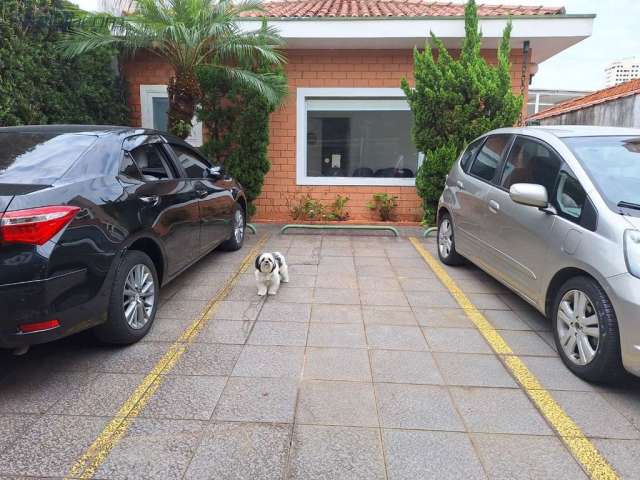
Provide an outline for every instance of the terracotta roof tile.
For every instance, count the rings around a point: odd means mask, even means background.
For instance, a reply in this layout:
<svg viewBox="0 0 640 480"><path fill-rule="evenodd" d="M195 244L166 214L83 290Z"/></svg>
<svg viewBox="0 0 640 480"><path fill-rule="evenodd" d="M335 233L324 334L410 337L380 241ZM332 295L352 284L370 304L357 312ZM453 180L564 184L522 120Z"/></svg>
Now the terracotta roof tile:
<svg viewBox="0 0 640 480"><path fill-rule="evenodd" d="M560 103L527 118L528 121L534 121L556 116L595 105L635 94L640 94L640 79L636 79L625 83L591 93L585 96L573 99Z"/></svg>
<svg viewBox="0 0 640 480"><path fill-rule="evenodd" d="M249 17L296 18L323 17L343 17L347 18L362 17L427 17L464 16L464 4L459 4L421 0L275 0L264 3L265 13L250 12L242 16ZM534 15L560 15L565 13L565 9L539 6L497 5L479 4L478 11L480 16L511 16Z"/></svg>

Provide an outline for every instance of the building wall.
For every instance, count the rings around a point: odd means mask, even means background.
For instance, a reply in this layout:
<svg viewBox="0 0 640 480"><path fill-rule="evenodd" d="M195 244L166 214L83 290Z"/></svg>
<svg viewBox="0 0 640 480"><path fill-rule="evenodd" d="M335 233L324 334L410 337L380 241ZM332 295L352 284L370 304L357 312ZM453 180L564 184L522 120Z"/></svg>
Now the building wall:
<svg viewBox="0 0 640 480"><path fill-rule="evenodd" d="M398 88L403 77L412 80L413 61L411 50L290 50L286 52L288 62L285 68L289 81L290 93L284 105L271 116L269 154L272 164L271 170L266 176L263 192L256 202L256 220L290 220L289 205L298 197L307 193L320 200L330 202L339 194L348 196L351 219L365 221L376 220L375 216L366 206L374 192L386 192L398 196L397 218L402 221L419 221L422 216L419 198L414 187L324 186L306 186L296 185L296 88L304 87ZM166 84L172 72L170 68L156 57L145 55L136 58L123 65L123 72L129 82L132 125L140 125L140 84ZM522 65L522 53L516 50L512 54L512 80L515 92L520 94ZM492 63L496 63L496 51L483 51L484 56Z"/></svg>
<svg viewBox="0 0 640 480"><path fill-rule="evenodd" d="M640 128L640 94L630 96L585 108L560 115L540 120L540 125L585 125Z"/></svg>

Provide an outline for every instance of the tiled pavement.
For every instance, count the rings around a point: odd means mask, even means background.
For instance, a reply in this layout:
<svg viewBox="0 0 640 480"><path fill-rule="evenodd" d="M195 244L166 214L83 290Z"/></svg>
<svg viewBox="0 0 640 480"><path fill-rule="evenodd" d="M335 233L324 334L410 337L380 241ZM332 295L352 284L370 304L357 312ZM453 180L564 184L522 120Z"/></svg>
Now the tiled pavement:
<svg viewBox="0 0 640 480"><path fill-rule="evenodd" d="M489 478L502 479L585 478L584 473L407 240L382 237L273 235L265 248L283 252L289 260L292 282L264 301L257 298L251 272L244 274L218 310L96 473L96 478L115 479L368 479ZM249 250L211 254L165 290L155 327L143 342L127 348L103 348L84 335L33 349L27 357L14 358L0 353L0 479L22 477L63 477L170 345L199 313ZM449 273L539 379L624 478L640 478L640 382L632 379L614 388L594 387L575 378L557 359L547 323L520 300L473 267L448 269Z"/></svg>

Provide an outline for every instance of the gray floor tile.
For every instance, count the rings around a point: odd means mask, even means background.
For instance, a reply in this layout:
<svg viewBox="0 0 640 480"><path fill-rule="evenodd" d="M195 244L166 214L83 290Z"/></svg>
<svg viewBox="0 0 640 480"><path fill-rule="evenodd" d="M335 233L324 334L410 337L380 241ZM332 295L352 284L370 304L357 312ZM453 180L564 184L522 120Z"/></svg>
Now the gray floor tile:
<svg viewBox="0 0 640 480"><path fill-rule="evenodd" d="M331 348L325 348L307 347L306 352L306 361L304 369L304 377L307 379L371 382L371 374L368 354L365 349Z"/></svg>
<svg viewBox="0 0 640 480"><path fill-rule="evenodd" d="M362 313L360 305L342 305L320 304L316 304L312 306L311 315L311 321L319 323L356 323L360 324L362 321Z"/></svg>
<svg viewBox="0 0 640 480"><path fill-rule="evenodd" d="M252 332L247 342L248 344L259 345L306 346L308 323L280 322L256 322Z"/></svg>
<svg viewBox="0 0 640 480"><path fill-rule="evenodd" d="M460 279L457 282L458 286L466 293L485 293L500 294L509 293L508 289L498 282L492 279L487 276L485 279L468 278Z"/></svg>
<svg viewBox="0 0 640 480"><path fill-rule="evenodd" d="M316 275L318 272L318 265L302 264L297 265L293 264L289 264L288 267L290 275L292 278L296 275Z"/></svg>
<svg viewBox="0 0 640 480"><path fill-rule="evenodd" d="M499 294L501 300L506 304L507 304L510 309L515 311L528 310L532 310L531 305L526 302L514 293L510 292L503 294Z"/></svg>
<svg viewBox="0 0 640 480"><path fill-rule="evenodd" d="M144 342L122 347L106 348L100 349L99 362L92 362L91 369L96 371L116 373L128 373L147 374L166 353L169 345L164 343L144 343Z"/></svg>
<svg viewBox="0 0 640 480"><path fill-rule="evenodd" d="M403 290L409 292L409 291L416 292L439 292L444 293L448 291L439 280L435 278L401 278L400 283Z"/></svg>
<svg viewBox="0 0 640 480"><path fill-rule="evenodd" d="M173 419L181 419L208 420L211 416L227 381L227 377L215 376L181 376L169 375L164 377L160 386L140 414L141 417Z"/></svg>
<svg viewBox="0 0 640 480"><path fill-rule="evenodd" d="M221 301L213 313L212 317L215 319L230 320L241 320L252 321L256 319L262 305L262 300L254 300L252 301ZM256 294L256 299L258 298Z"/></svg>
<svg viewBox="0 0 640 480"><path fill-rule="evenodd" d="M576 423L586 436L619 439L640 439L640 433L625 417L618 412L597 392L583 392L553 391L552 395L562 408Z"/></svg>
<svg viewBox="0 0 640 480"><path fill-rule="evenodd" d="M307 304L312 302L314 288L310 287L293 287L287 284L287 288L280 288L277 294L268 298L268 302L275 302L298 303Z"/></svg>
<svg viewBox="0 0 640 480"><path fill-rule="evenodd" d="M281 288L292 287L290 288L309 287L315 287L316 281L316 275L303 275L297 274L292 277L290 273L290 284L283 284Z"/></svg>
<svg viewBox="0 0 640 480"><path fill-rule="evenodd" d="M369 346L375 348L401 350L427 350L427 345L421 330L419 326L389 325L380 325L370 324L366 326L366 333Z"/></svg>
<svg viewBox="0 0 640 480"><path fill-rule="evenodd" d="M526 331L531 330L531 327L514 312L507 310L484 310L482 313L495 329L502 330L522 330Z"/></svg>
<svg viewBox="0 0 640 480"><path fill-rule="evenodd" d="M452 328L438 328L424 327L423 330L429 346L432 351L437 352L470 353L492 353L491 349L482 336L476 329Z"/></svg>
<svg viewBox="0 0 640 480"><path fill-rule="evenodd" d="M304 303L288 303L267 301L260 312L258 319L259 321L280 322L299 322L304 323L309 322L311 310L311 305Z"/></svg>
<svg viewBox="0 0 640 480"><path fill-rule="evenodd" d="M302 424L329 425L361 426L378 427L378 422L373 388L371 383L342 382L334 381L305 380L301 385L296 416L296 422Z"/></svg>
<svg viewBox="0 0 640 480"><path fill-rule="evenodd" d="M215 423L207 426L204 436L192 460L184 478L191 480L212 480L216 479L235 480L270 480L284 477L290 440L290 425L247 423Z"/></svg>
<svg viewBox="0 0 640 480"><path fill-rule="evenodd" d="M552 432L545 421L522 391L518 389L481 388L471 387L452 387L450 390L452 395L469 431L483 433L502 433L544 435L551 435Z"/></svg>
<svg viewBox="0 0 640 480"><path fill-rule="evenodd" d="M318 288L333 288L356 289L358 288L357 278L355 274L349 274L334 273L330 274L326 274L318 275L317 277L315 286Z"/></svg>
<svg viewBox="0 0 640 480"><path fill-rule="evenodd" d="M499 332L504 339L516 355L523 355L548 356L556 357L556 354L535 332L527 331L504 330Z"/></svg>
<svg viewBox="0 0 640 480"><path fill-rule="evenodd" d="M241 353L233 371L233 376L252 377L289 378L298 378L302 370L305 353L305 347L268 346L246 345Z"/></svg>
<svg viewBox="0 0 640 480"><path fill-rule="evenodd" d="M234 344L241 345L245 343L251 331L253 322L247 321L213 320L207 323L201 332L197 336L195 341L199 343L211 343Z"/></svg>
<svg viewBox="0 0 640 480"><path fill-rule="evenodd" d="M1 452L10 445L18 440L18 438L40 417L37 415L15 414L0 414L0 432L3 432L0 436L0 452Z"/></svg>
<svg viewBox="0 0 640 480"><path fill-rule="evenodd" d="M364 329L362 325L358 324L325 324L311 323L309 329L308 346L323 347L350 347L354 348L367 346Z"/></svg>
<svg viewBox="0 0 640 480"><path fill-rule="evenodd" d="M156 318L149 332L141 341L146 342L173 342L190 326L194 319L185 318L181 319L175 318Z"/></svg>
<svg viewBox="0 0 640 480"><path fill-rule="evenodd" d="M522 356L521 359L529 369L537 378L546 389L554 390L594 391L594 387L576 376L566 367L558 357L530 357Z"/></svg>
<svg viewBox="0 0 640 480"><path fill-rule="evenodd" d="M297 388L297 381L293 379L259 378L253 378L231 377L226 386L215 410L213 418L217 420L230 421L259 422L289 423L293 422Z"/></svg>
<svg viewBox="0 0 640 480"><path fill-rule="evenodd" d="M451 401L446 388L438 386L397 384L389 384L380 383L375 384L376 394L380 416L381 426L385 428L418 429L456 431L464 431L464 426Z"/></svg>
<svg viewBox="0 0 640 480"><path fill-rule="evenodd" d="M296 425L294 433L288 478L304 480L331 479L373 480L378 479L382 480L386 478L384 463L378 430L369 428L324 426Z"/></svg>
<svg viewBox="0 0 640 480"><path fill-rule="evenodd" d="M474 328L474 325L462 309L456 308L439 308L417 307L413 309L418 323L423 326L453 328Z"/></svg>
<svg viewBox="0 0 640 480"><path fill-rule="evenodd" d="M554 437L515 435L473 434L474 443L490 478L494 479L515 480L554 480L560 478L568 480L587 480L586 475L565 448L561 441Z"/></svg>
<svg viewBox="0 0 640 480"><path fill-rule="evenodd" d="M378 257L370 256L358 256L354 258L355 266L380 266L384 267L391 268L391 264L386 256L376 256Z"/></svg>
<svg viewBox="0 0 640 480"><path fill-rule="evenodd" d="M181 319L185 318L194 319L198 317L204 310L207 305L207 301L201 300L179 300L174 296L171 300L165 303L160 307L158 309L156 315L159 318L165 317L166 318L177 318Z"/></svg>
<svg viewBox="0 0 640 480"><path fill-rule="evenodd" d="M435 278L433 273L428 266L424 263L422 259L414 261L414 266L394 266L394 269L399 277L408 278ZM407 263L413 263L408 260Z"/></svg>
<svg viewBox="0 0 640 480"><path fill-rule="evenodd" d="M592 441L620 476L622 479L636 479L640 478L640 462L637 461L640 456L640 441L634 440L595 439L594 439Z"/></svg>
<svg viewBox="0 0 640 480"><path fill-rule="evenodd" d="M516 388L517 384L496 356L483 354L439 353L435 353L434 356L447 385L475 386L484 387L507 387Z"/></svg>
<svg viewBox="0 0 640 480"><path fill-rule="evenodd" d="M123 438L115 446L110 452L104 463L99 467L96 473L96 478L123 479L158 479L181 478L186 469L198 443L204 423L196 421L184 420L172 420L144 419L138 418L133 421Z"/></svg>
<svg viewBox="0 0 640 480"><path fill-rule="evenodd" d="M318 275L334 275L339 274L354 275L356 272L356 268L352 262L345 262L344 258L332 257L325 257L321 259L320 265L318 265Z"/></svg>
<svg viewBox="0 0 640 480"><path fill-rule="evenodd" d="M400 291L401 289L400 284L395 277L382 277L368 276L358 276L358 285L361 291Z"/></svg>
<svg viewBox="0 0 640 480"><path fill-rule="evenodd" d="M356 267L356 272L359 277L367 277L390 278L394 278L396 275L395 271L387 266L383 265L360 265Z"/></svg>
<svg viewBox="0 0 640 480"><path fill-rule="evenodd" d="M364 306L362 309L363 317L365 324L407 325L414 326L417 324L412 309L409 307L385 306Z"/></svg>
<svg viewBox="0 0 640 480"><path fill-rule="evenodd" d="M466 433L418 431L383 430L383 439L386 459L388 466L389 480L411 480L436 479L440 480L475 479L482 479L486 478L479 460Z"/></svg>
<svg viewBox="0 0 640 480"><path fill-rule="evenodd" d="M356 305L360 305L360 300L359 291L356 289L345 289L323 288L316 288L314 294L313 302L317 304L333 304Z"/></svg>
<svg viewBox="0 0 640 480"><path fill-rule="evenodd" d="M374 382L419 384L444 384L443 379L438 368L433 359L430 353L426 352L383 350L372 350L370 354Z"/></svg>
<svg viewBox="0 0 640 480"><path fill-rule="evenodd" d="M508 305L504 302L502 300L500 296L495 294L477 293L467 293L467 296L472 303L477 308L481 310L509 310Z"/></svg>
<svg viewBox="0 0 640 480"><path fill-rule="evenodd" d="M551 329L551 322L539 312L530 307L526 309L520 310L516 310L515 313L524 321L530 326L530 328L536 331L540 331L549 332Z"/></svg>
<svg viewBox="0 0 640 480"><path fill-rule="evenodd" d="M432 307L455 308L458 306L456 301L449 293L435 292L418 292L413 291L405 293L410 305L413 307Z"/></svg>
<svg viewBox="0 0 640 480"><path fill-rule="evenodd" d="M108 422L110 418L92 417L72 417L53 415L45 415L31 425L21 437L6 450L0 452L0 470L3 474L21 476L50 477L64 477L73 464L92 443Z"/></svg>
<svg viewBox="0 0 640 480"><path fill-rule="evenodd" d="M226 376L230 375L239 355L243 347L239 345L207 344L192 344L188 346L186 351L178 361L173 369L172 373L179 375L199 375Z"/></svg>
<svg viewBox="0 0 640 480"><path fill-rule="evenodd" d="M360 292L361 301L363 305L378 306L376 305L385 306L396 306L405 307L409 306L407 299L402 291L398 290L365 290Z"/></svg>

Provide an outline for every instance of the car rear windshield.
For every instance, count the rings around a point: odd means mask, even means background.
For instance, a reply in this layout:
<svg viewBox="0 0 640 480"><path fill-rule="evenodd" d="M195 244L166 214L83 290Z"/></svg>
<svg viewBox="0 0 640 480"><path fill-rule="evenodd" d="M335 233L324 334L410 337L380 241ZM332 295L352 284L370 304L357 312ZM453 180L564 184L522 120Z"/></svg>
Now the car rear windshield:
<svg viewBox="0 0 640 480"><path fill-rule="evenodd" d="M640 136L601 136L599 137L580 137L564 138L565 142L579 160L600 192L611 206L616 206L621 202L636 204L640 205Z"/></svg>
<svg viewBox="0 0 640 480"><path fill-rule="evenodd" d="M32 184L49 185L60 179L81 155L95 142L97 137L92 135L68 133L38 133L0 132L0 184Z"/></svg>

